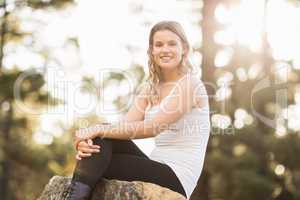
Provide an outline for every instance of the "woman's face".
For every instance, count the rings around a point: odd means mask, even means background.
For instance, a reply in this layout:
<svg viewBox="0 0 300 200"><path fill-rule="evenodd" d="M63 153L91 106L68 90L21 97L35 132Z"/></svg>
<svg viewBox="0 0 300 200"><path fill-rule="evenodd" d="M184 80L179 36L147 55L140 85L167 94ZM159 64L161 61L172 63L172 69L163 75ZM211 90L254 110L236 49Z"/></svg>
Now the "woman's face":
<svg viewBox="0 0 300 200"><path fill-rule="evenodd" d="M159 65L162 70L165 69L173 69L177 67L181 61L185 52L185 50L183 46L180 38L174 33L168 30L162 30L155 33L154 32L153 41L152 54L154 58L154 62L158 65Z"/></svg>

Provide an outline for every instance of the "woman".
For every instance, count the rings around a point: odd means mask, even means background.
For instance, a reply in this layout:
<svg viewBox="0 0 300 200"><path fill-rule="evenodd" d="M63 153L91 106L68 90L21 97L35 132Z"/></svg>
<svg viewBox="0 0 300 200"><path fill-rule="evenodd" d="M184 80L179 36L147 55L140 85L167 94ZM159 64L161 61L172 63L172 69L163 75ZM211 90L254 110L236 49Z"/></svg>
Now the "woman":
<svg viewBox="0 0 300 200"><path fill-rule="evenodd" d="M122 121L116 124L103 124L84 130L77 131L75 143L78 152L76 156L78 161L73 175L69 200L84 200L88 199L97 182L102 178L132 181L136 180L153 183L173 190L189 198L196 185L202 169L210 128L208 102L205 88L201 81L193 73L188 57L190 47L181 25L173 21L162 21L154 26L150 32L148 53L149 59L149 79L135 98L134 104L129 110ZM154 137L156 146L149 157L138 148L131 139L149 138Z"/></svg>

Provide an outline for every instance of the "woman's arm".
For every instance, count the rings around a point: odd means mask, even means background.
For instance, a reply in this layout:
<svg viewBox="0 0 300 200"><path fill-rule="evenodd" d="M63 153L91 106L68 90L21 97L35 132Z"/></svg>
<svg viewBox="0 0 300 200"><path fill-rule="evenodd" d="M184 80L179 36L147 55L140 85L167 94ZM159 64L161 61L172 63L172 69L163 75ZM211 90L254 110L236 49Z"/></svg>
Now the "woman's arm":
<svg viewBox="0 0 300 200"><path fill-rule="evenodd" d="M137 95L134 97L134 101L133 104L125 115L121 120L121 121L125 122L142 121L144 118L145 111L148 105L148 99L147 101L148 95L148 90L146 86L147 85L141 85L137 91Z"/></svg>
<svg viewBox="0 0 300 200"><path fill-rule="evenodd" d="M134 97L134 101L133 104L128 111L120 121L119 124L131 122L136 122L145 120L144 119L144 117L145 111L148 105L148 99L147 101L148 95L148 89L146 84L144 84L139 87L137 91L137 95ZM107 129L108 127L112 128L113 127L108 125L111 123L102 123L92 127L85 128L83 129L79 129L76 133L76 135L81 135L81 137L90 138L96 137L99 135L95 135L95 132L99 132L99 130ZM79 142L83 140L78 137L75 137L75 147L77 147Z"/></svg>
<svg viewBox="0 0 300 200"><path fill-rule="evenodd" d="M110 124L112 125L94 127L94 129L86 132L84 130L80 133L78 132L77 136L80 138L91 138L98 137L120 139L126 140L131 139L138 139L151 137L155 136L164 130L168 129L171 124L179 120L183 115L191 110L193 105L194 97L193 98L194 93L195 85L192 80L191 77L187 76L178 83L176 85L171 91L169 95L160 103L159 109L156 115L150 120L143 120L130 122L122 121L117 124Z"/></svg>
<svg viewBox="0 0 300 200"><path fill-rule="evenodd" d="M145 138L154 137L153 132L153 124L145 121L133 121L129 122L125 121L120 122L116 124L112 124L103 126L94 127L96 128L90 133L92 133L89 137L93 138L95 137L108 138L125 140L134 139L140 139Z"/></svg>

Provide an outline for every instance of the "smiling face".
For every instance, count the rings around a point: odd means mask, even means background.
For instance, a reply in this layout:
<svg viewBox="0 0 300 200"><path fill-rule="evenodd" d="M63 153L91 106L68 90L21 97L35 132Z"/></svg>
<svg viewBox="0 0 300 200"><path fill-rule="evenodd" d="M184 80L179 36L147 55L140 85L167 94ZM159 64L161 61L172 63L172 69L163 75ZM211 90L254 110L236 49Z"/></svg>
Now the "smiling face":
<svg viewBox="0 0 300 200"><path fill-rule="evenodd" d="M166 69L167 70L174 69L178 68L178 66L181 62L186 51L179 36L172 32L168 30L161 30L156 32L153 36L152 53L154 61L162 70Z"/></svg>

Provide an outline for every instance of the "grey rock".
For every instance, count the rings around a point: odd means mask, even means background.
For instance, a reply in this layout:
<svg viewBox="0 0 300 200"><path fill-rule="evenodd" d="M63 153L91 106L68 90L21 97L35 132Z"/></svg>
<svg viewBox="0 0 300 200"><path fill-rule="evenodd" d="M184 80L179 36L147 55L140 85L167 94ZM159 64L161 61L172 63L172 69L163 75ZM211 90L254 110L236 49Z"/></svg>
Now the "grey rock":
<svg viewBox="0 0 300 200"><path fill-rule="evenodd" d="M139 181L132 181L132 182L116 180L101 179L101 180L97 185L92 195L91 200L186 200L186 198L180 194L169 189L155 184ZM49 183L45 186L44 190L38 200L65 200L69 190L71 179L72 178L68 177L55 176L50 179Z"/></svg>

